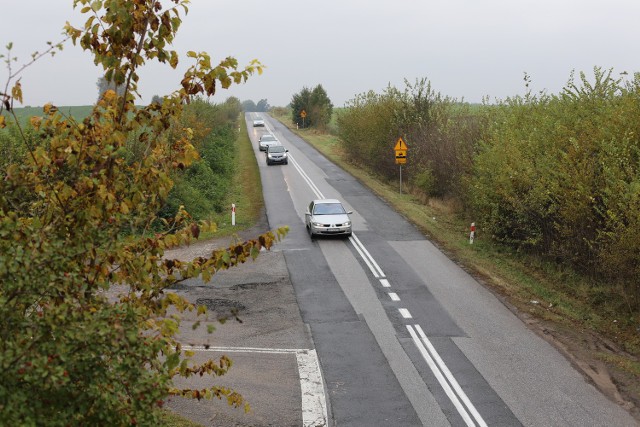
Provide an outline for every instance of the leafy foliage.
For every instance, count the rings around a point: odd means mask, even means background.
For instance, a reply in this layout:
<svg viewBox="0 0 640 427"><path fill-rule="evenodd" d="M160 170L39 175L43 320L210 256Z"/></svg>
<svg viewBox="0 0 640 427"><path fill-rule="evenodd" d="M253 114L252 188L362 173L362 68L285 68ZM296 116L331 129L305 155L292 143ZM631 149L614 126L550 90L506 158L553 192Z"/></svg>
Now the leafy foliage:
<svg viewBox="0 0 640 427"><path fill-rule="evenodd" d="M223 375L232 364L227 357L197 365L177 342L181 311L194 310L206 315L205 307L196 307L166 289L177 282L198 276L207 282L214 273L257 257L261 248L269 248L287 232L286 227L187 263L164 258L164 249L197 239L201 231L214 225L196 221L181 207L172 218L165 219L166 229L140 237L127 231L149 230L172 190L174 174L202 162L219 166L213 158L198 155L196 134L203 129L175 126L179 120L191 121L182 109L200 95L212 95L218 87L241 82L262 68L256 60L240 71L234 58L227 58L214 68L207 53L188 53L197 63L188 69L179 89L160 103L136 108L138 68L151 58L176 68L179 56L167 49L180 25L180 9L187 13L187 1L174 0L166 11L159 0L123 0L103 1L74 0L90 16L82 29L66 26L68 37L93 54L95 63L104 67L106 79L126 88L122 96L108 89L88 116L79 123L49 103L31 122L32 136L14 119L17 135L24 149L15 151L0 166L0 304L0 418L8 425L157 425L159 409L169 393L197 398L226 398L230 405L242 405L242 397L232 390L216 385L200 390L179 390L172 387L173 376ZM21 102L21 87L15 83L3 106L12 114L13 101ZM201 165L191 170L194 175L203 174Z"/></svg>
<svg viewBox="0 0 640 427"><path fill-rule="evenodd" d="M111 90L115 91L118 96L123 96L125 91L125 86L121 84L122 85L117 85L113 82L107 81L106 77L100 77L98 80L96 85L98 89L98 95L97 100L99 101L107 90Z"/></svg>
<svg viewBox="0 0 640 427"><path fill-rule="evenodd" d="M640 182L639 98L640 80L637 75L628 83L612 77L612 72L595 68L593 82L582 72L577 83L573 76L559 95L544 94L512 98L492 110L485 144L476 161L471 197L487 232L497 239L519 249L569 262L576 269L593 277L607 278L612 288L615 282L623 283L629 307L640 308L638 275L640 264L640 238L637 232Z"/></svg>
<svg viewBox="0 0 640 427"><path fill-rule="evenodd" d="M462 182L470 173L474 146L479 134L478 117L470 113L468 106L433 91L428 81L422 79L413 84L407 83L404 92L389 86L382 95L371 92L359 95L349 102L346 109L338 118L338 131L350 160L390 180L396 179L397 173L393 148L398 138L402 137L409 146L408 161L403 173L414 189L431 197L462 197Z"/></svg>

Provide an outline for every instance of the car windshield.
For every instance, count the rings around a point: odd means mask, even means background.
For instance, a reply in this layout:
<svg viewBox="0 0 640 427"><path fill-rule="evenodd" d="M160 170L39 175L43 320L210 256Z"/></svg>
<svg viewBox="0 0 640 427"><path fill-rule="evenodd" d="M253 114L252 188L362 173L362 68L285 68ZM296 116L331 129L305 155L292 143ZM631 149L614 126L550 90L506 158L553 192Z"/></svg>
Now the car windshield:
<svg viewBox="0 0 640 427"><path fill-rule="evenodd" d="M316 204L314 208L314 214L317 215L345 214L346 213L343 207L340 203L323 203L321 204Z"/></svg>
<svg viewBox="0 0 640 427"><path fill-rule="evenodd" d="M274 141L277 139L272 135L264 135L261 137L261 141Z"/></svg>
<svg viewBox="0 0 640 427"><path fill-rule="evenodd" d="M269 147L269 152L272 153L277 152L275 153L280 153L285 151L284 147L279 145L273 145Z"/></svg>

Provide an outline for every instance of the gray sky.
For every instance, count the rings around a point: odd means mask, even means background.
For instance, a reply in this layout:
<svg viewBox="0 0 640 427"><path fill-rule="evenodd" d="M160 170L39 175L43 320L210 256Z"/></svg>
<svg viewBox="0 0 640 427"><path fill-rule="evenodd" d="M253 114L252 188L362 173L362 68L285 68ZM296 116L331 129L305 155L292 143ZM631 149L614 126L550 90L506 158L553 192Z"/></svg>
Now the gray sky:
<svg viewBox="0 0 640 427"><path fill-rule="evenodd" d="M356 95L371 90L379 93L390 84L402 90L405 78L412 82L422 77L430 80L433 89L445 95L478 103L485 95L491 100L524 94L524 72L531 76L533 90L558 93L567 81L572 70L586 72L590 77L594 66L613 68L615 73L640 71L640 0L329 0L310 2L295 0L192 0L189 14L185 17L173 47L181 56L180 71L190 65L184 53L189 50L207 51L216 62L228 56L236 56L241 66L256 58L268 67L262 75L252 77L248 83L218 92L212 102L222 102L229 96L254 100L267 99L271 106L284 106L304 87L324 86L335 107L342 106ZM50 101L59 106L93 104L97 97L96 81L101 74L88 54L70 43L54 58L43 58L21 74L25 105L38 106ZM73 0L0 0L3 15L0 24L0 45L3 53L8 42L14 42L13 56L18 56L18 64L27 63L32 52L44 50L46 41L59 41L65 20L80 28L86 18L72 8ZM141 73L140 89L143 102L148 103L154 95L166 95L178 88L181 73L150 63ZM4 64L0 71L0 90L4 89L8 73Z"/></svg>

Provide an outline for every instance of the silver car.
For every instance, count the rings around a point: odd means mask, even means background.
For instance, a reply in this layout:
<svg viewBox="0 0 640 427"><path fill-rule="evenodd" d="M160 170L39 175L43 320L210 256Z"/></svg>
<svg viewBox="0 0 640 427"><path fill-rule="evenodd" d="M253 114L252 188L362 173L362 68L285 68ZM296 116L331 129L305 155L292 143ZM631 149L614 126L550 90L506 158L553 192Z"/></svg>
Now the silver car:
<svg viewBox="0 0 640 427"><path fill-rule="evenodd" d="M352 223L349 216L353 211L346 211L340 201L335 199L319 199L311 202L305 215L305 221L308 232L312 238L317 235L342 235L348 238L352 233Z"/></svg>
<svg viewBox="0 0 640 427"><path fill-rule="evenodd" d="M259 147L260 151L266 151L267 147L270 145L280 145L280 143L274 135L270 134L266 133L268 134L263 134L259 139Z"/></svg>

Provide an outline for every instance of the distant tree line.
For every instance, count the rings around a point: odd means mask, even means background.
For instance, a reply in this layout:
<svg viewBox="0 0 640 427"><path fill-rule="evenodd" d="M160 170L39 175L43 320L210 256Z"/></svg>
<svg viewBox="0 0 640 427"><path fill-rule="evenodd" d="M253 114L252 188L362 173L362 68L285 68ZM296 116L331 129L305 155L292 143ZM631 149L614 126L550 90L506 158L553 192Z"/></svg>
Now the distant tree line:
<svg viewBox="0 0 640 427"><path fill-rule="evenodd" d="M246 112L268 112L271 107L268 103L267 99L261 99L257 104L250 100L246 100L242 102L242 110Z"/></svg>

